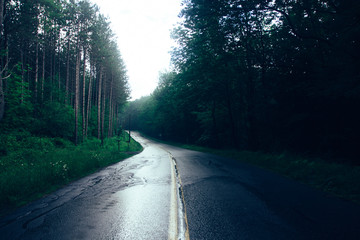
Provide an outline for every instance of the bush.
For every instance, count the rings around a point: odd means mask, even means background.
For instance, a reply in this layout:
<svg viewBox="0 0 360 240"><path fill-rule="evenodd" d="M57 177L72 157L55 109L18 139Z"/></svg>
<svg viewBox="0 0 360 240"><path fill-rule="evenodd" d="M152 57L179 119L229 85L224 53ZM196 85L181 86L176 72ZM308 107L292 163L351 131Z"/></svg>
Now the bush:
<svg viewBox="0 0 360 240"><path fill-rule="evenodd" d="M35 123L34 132L37 135L70 139L72 138L74 131L74 110L69 106L61 104L57 102L48 102L43 105L39 106L38 113L38 119Z"/></svg>

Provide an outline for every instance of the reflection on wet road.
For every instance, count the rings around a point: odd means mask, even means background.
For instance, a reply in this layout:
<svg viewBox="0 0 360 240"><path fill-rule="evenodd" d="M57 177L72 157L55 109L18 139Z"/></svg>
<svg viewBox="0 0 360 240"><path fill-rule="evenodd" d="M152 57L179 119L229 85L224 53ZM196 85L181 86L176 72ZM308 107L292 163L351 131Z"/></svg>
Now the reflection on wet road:
<svg viewBox="0 0 360 240"><path fill-rule="evenodd" d="M0 231L1 239L169 239L174 239L186 233L183 229L178 229L182 220L178 211L182 209L178 203L177 180L175 171L172 158L168 152L155 144L149 144L147 140L138 138L144 147L143 152L131 158L107 168L90 176L73 183L43 199L31 204L0 220Z"/></svg>
<svg viewBox="0 0 360 240"><path fill-rule="evenodd" d="M219 239L360 239L360 206L336 199L266 171L213 155L186 150L154 142L134 133L134 138L144 146L144 152L73 183L50 195L18 210L0 220L0 239L6 239Z"/></svg>

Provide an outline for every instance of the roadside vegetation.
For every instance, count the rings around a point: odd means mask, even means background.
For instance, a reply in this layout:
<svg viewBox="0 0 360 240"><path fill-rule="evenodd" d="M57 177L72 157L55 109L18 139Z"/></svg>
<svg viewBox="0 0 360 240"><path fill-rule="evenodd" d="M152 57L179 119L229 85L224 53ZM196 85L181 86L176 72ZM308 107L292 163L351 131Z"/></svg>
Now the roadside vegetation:
<svg viewBox="0 0 360 240"><path fill-rule="evenodd" d="M117 45L116 39L109 22L96 5L87 0L75 1L56 0L36 1L2 1L3 7L0 11L0 209L16 207L40 196L76 179L129 156L129 153L139 151L141 147L133 143L128 146L124 138L118 144L117 137L123 128L121 118L123 109L130 96L130 92L126 67Z"/></svg>
<svg viewBox="0 0 360 240"><path fill-rule="evenodd" d="M95 138L91 138L76 146L70 141L59 138L38 137L13 135L2 136L1 141L2 149L7 149L9 152L5 155L0 155L0 214L6 209L17 207L37 198L75 180L94 172L104 167L120 161L131 156L142 149L141 145L133 140L128 143L128 134L124 132L119 136L105 139L103 145L101 145L101 140Z"/></svg>
<svg viewBox="0 0 360 240"><path fill-rule="evenodd" d="M330 162L320 158L308 158L285 152L281 154L275 154L247 151L225 150L219 150L191 145L177 145L185 148L198 151L211 153L231 158L272 171L281 175L310 186L329 193L338 197L355 202L360 204L360 166L356 166L339 162Z"/></svg>

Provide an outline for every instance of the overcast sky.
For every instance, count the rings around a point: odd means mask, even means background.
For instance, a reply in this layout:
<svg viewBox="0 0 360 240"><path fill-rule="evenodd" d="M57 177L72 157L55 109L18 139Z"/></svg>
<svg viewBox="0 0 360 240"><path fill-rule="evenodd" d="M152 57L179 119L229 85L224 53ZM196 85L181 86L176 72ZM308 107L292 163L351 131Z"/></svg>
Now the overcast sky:
<svg viewBox="0 0 360 240"><path fill-rule="evenodd" d="M101 13L109 17L112 29L117 36L119 49L127 68L131 90L131 96L134 101L142 96L150 95L157 86L158 80L159 72L169 69L170 59L169 51L174 44L170 37L170 31L178 20L178 15L181 8L181 0L91 0L91 2L96 3L100 8Z"/></svg>

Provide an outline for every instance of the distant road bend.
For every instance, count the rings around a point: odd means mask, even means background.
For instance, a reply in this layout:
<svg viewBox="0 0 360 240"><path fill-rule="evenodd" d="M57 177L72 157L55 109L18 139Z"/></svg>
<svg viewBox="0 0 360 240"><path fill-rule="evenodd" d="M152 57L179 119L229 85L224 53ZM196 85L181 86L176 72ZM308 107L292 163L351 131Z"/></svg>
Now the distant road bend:
<svg viewBox="0 0 360 240"><path fill-rule="evenodd" d="M360 239L360 206L331 197L302 185L264 170L260 169L228 159L209 154L186 150L152 141L141 136L137 133L132 133L133 137L144 146L144 151L139 154L75 182L0 219L0 239L132 239L201 239L277 239Z"/></svg>

